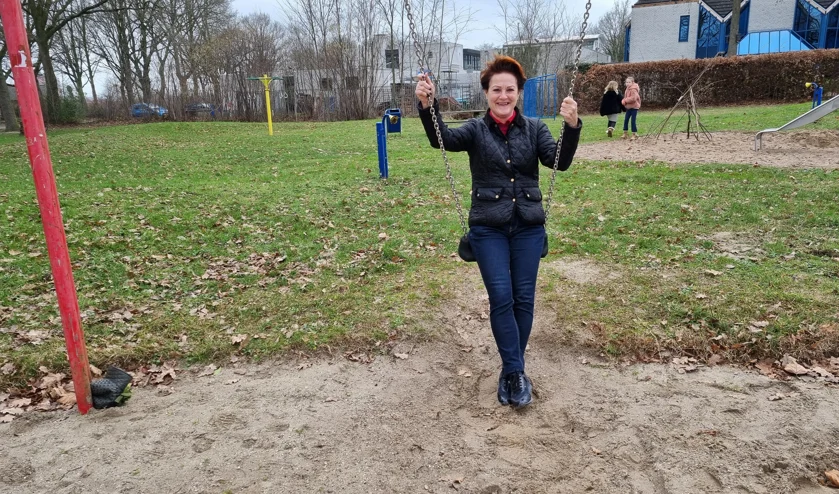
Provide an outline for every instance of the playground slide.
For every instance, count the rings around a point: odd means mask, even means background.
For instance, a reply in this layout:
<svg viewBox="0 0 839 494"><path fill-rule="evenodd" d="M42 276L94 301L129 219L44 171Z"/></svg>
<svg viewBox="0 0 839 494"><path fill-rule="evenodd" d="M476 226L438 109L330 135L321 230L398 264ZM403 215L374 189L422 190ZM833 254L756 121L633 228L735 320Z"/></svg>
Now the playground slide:
<svg viewBox="0 0 839 494"><path fill-rule="evenodd" d="M821 105L803 114L784 125L778 128L773 128L762 130L756 134L754 148L756 152L762 148L762 135L766 133L775 132L797 128L814 122L834 111L839 109L839 95L825 102Z"/></svg>

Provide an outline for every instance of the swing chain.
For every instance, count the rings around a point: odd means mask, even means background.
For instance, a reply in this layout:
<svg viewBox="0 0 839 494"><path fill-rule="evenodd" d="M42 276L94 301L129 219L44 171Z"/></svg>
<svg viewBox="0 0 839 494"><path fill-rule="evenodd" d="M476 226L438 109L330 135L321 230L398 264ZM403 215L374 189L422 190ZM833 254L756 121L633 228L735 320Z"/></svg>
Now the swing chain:
<svg viewBox="0 0 839 494"><path fill-rule="evenodd" d="M456 189L445 149L436 111L433 105L433 101L429 101L429 107L436 134L446 169L446 177L451 188L464 236L468 231L460 199ZM577 48L568 96L573 97L574 88L578 74L581 55L592 4L591 0L587 0L579 42ZM405 0L404 3L409 23L409 29L413 40L419 66L420 72L425 73L424 59L411 8L411 0ZM558 169L559 160L565 125L563 124L560 129L560 134L558 138L554 165L552 171L548 196L545 206L545 223L546 225L550 211L556 176Z"/></svg>
<svg viewBox="0 0 839 494"><path fill-rule="evenodd" d="M460 198L455 185L451 170L451 166L448 160L438 120L438 116L431 98L431 94L429 94L429 107L435 131L446 169L446 177L449 183L455 203L461 227L464 235L467 235L468 230ZM405 6L409 24L409 29L414 42L415 51L417 56L420 72L425 74L424 66L425 67L423 54L421 51L420 44L411 8L411 0L405 0Z"/></svg>
<svg viewBox="0 0 839 494"><path fill-rule="evenodd" d="M568 96L573 97L574 90L579 68L579 63L589 19L591 6L591 0L587 0L579 41L575 58L571 81L570 82ZM545 204L545 223L547 226L548 217L550 213L554 188L559 161L565 126L564 121L560 128L560 134L558 139L554 165L551 176L548 197Z"/></svg>

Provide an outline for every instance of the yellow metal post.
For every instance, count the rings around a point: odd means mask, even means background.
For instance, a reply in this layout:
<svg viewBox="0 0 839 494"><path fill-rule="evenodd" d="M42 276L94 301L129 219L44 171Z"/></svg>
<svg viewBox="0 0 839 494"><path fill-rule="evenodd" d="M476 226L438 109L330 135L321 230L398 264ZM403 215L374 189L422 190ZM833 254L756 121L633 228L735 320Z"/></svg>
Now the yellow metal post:
<svg viewBox="0 0 839 494"><path fill-rule="evenodd" d="M269 86L272 79L265 73L261 79L264 85L265 89L265 94L267 115L269 135L273 136L272 115L271 111L270 92Z"/></svg>
<svg viewBox="0 0 839 494"><path fill-rule="evenodd" d="M270 97L270 85L271 81L281 79L278 77L272 77L265 74L261 77L248 77L247 80L258 80L262 82L264 86L265 92L266 109L268 124L269 135L273 136L273 130L272 117Z"/></svg>

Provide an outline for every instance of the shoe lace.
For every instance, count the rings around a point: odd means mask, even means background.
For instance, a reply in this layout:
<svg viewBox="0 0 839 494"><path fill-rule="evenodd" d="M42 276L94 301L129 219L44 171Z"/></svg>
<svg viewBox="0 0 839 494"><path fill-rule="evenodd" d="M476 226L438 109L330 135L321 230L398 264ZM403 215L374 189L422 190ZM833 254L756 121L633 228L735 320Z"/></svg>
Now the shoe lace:
<svg viewBox="0 0 839 494"><path fill-rule="evenodd" d="M514 375L512 380L512 384L517 392L522 391L525 387L525 375L522 371Z"/></svg>

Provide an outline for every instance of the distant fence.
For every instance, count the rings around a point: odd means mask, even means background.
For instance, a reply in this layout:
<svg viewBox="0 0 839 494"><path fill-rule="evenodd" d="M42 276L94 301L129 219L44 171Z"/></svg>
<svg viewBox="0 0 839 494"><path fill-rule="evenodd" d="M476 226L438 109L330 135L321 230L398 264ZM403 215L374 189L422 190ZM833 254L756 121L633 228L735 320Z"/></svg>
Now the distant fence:
<svg viewBox="0 0 839 494"><path fill-rule="evenodd" d="M557 77L554 73L531 78L527 80L524 86L523 97L523 106L522 110L525 116L539 118L550 118L555 119L558 112L558 102L559 100L557 82Z"/></svg>

